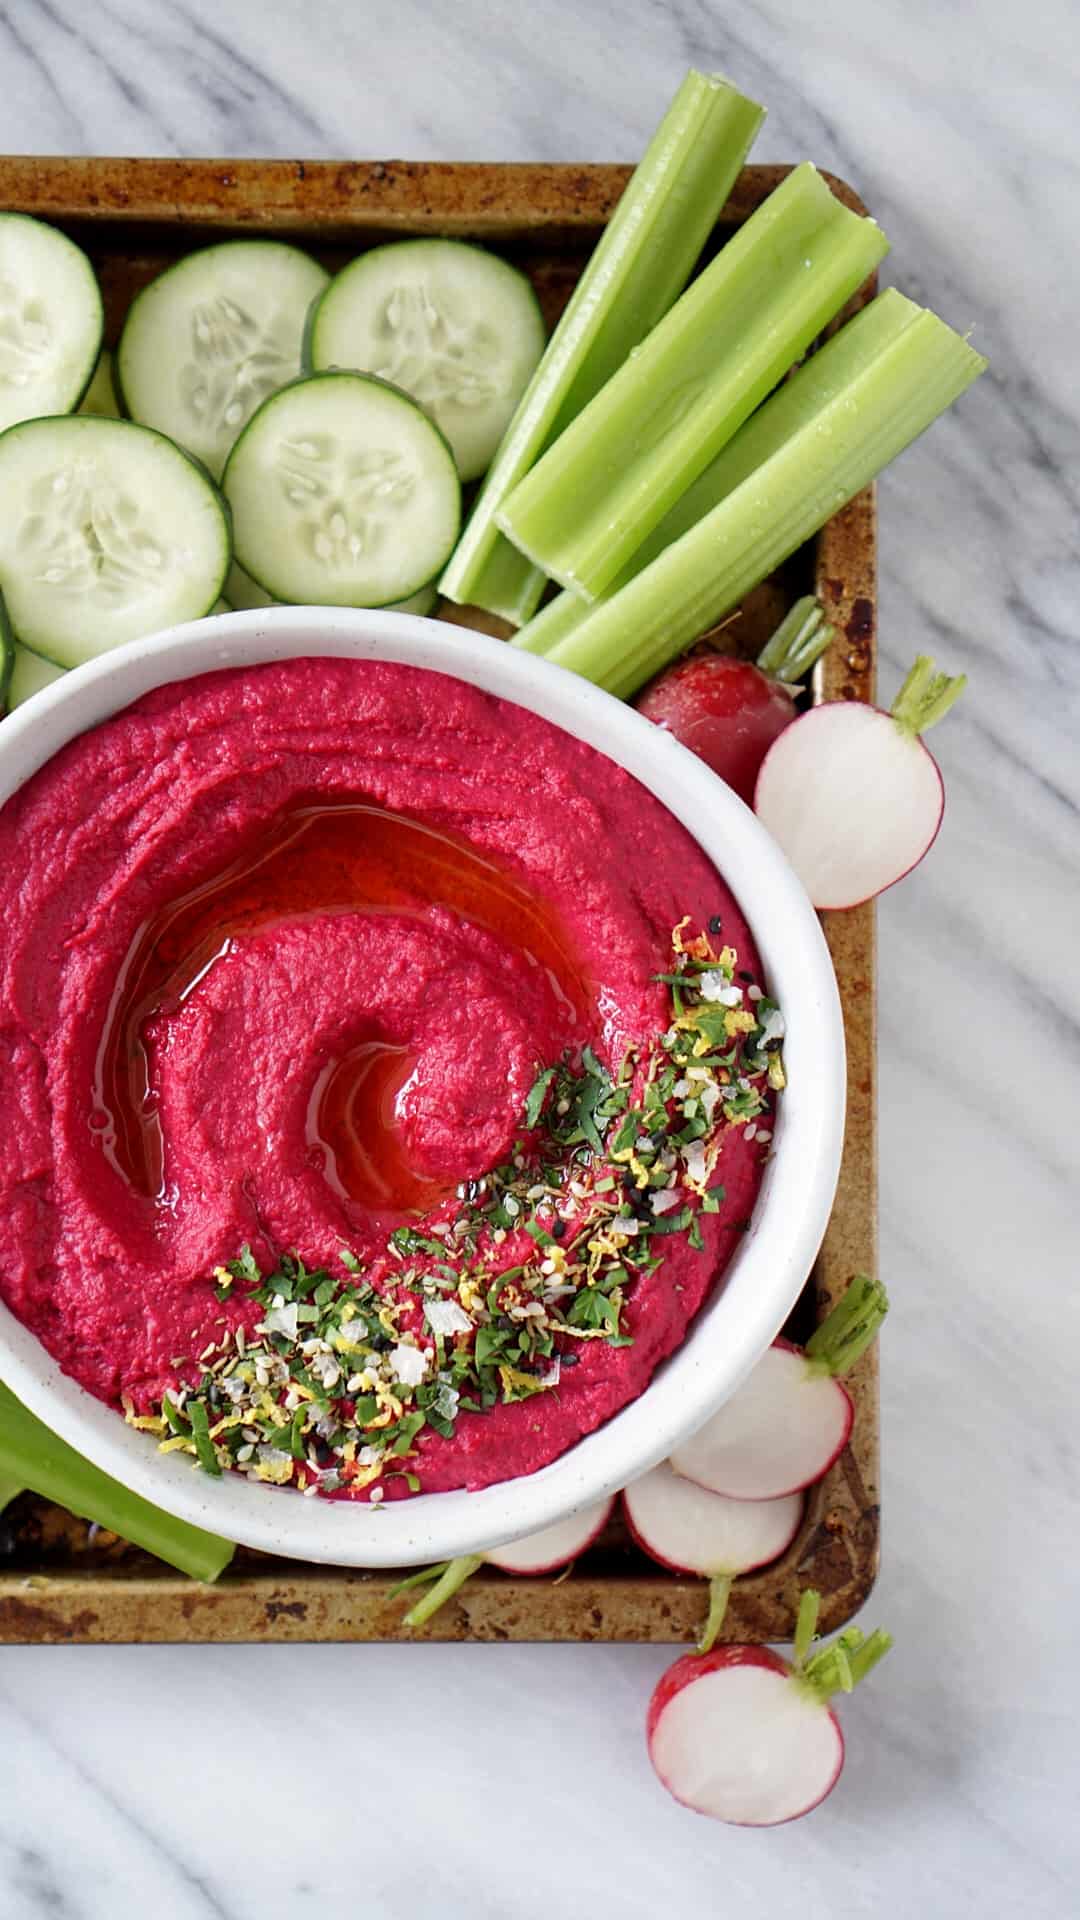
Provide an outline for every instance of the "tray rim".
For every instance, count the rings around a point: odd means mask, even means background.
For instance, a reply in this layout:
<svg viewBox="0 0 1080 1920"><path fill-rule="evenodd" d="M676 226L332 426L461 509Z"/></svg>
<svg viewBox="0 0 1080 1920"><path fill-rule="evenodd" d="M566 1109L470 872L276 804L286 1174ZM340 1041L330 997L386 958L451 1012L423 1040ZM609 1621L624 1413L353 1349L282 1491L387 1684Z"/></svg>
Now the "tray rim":
<svg viewBox="0 0 1080 1920"><path fill-rule="evenodd" d="M0 206L56 220L96 242L118 229L123 252L139 239L267 230L294 236L317 229L312 245L416 230L466 234L513 245L538 240L570 247L606 221L632 168L605 163L121 159L104 157L13 156L0 159ZM410 1640L400 1627L401 1604L387 1599L393 1576L280 1562L228 1574L206 1589L144 1561L137 1569L0 1573L0 1643ZM877 1575L879 1533L877 1348L864 1357L848 1384L857 1405L856 1442L813 1494L803 1532L783 1561L734 1585L725 1638L759 1640L788 1638L799 1586L816 1583L823 1590L822 1628L831 1631L861 1607ZM642 1559L640 1572L602 1574L588 1565L558 1584L480 1572L427 1630L432 1639L676 1642L694 1638L701 1620L701 1584L650 1570ZM849 1054L848 1132L836 1204L814 1271L819 1317L859 1267L876 1270L875 962L873 906L823 918L843 999ZM825 526L815 546L815 584L842 634L814 675L813 698L873 699L876 608L876 501L871 487ZM738 224L790 170L788 166L744 167L719 224ZM840 199L862 214L867 208L847 183L823 173ZM862 305L874 289L871 281L850 305Z"/></svg>

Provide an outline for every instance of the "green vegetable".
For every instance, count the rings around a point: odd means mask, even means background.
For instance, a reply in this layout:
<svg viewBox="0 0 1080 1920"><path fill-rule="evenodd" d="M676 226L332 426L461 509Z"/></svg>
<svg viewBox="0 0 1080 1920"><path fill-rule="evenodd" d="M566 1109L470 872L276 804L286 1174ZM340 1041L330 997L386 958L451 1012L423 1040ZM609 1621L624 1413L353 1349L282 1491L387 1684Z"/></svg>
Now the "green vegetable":
<svg viewBox="0 0 1080 1920"><path fill-rule="evenodd" d="M748 421L684 494L647 538L603 598L610 599L664 551L694 527L754 471L781 448L794 427L875 362L877 355L908 327L920 310L898 293L885 292L837 334L827 348L812 356L799 371L797 405L793 410L787 398L797 383L792 380ZM550 654L588 619L593 608L577 594L564 589L513 637L512 645L535 653Z"/></svg>
<svg viewBox="0 0 1080 1920"><path fill-rule="evenodd" d="M98 1469L47 1428L0 1383L0 1475L66 1508L79 1517L97 1522L202 1582L215 1580L230 1561L235 1550L232 1544L163 1512Z"/></svg>
<svg viewBox="0 0 1080 1920"><path fill-rule="evenodd" d="M0 1474L0 1515L25 1489L25 1482L20 1478Z"/></svg>
<svg viewBox="0 0 1080 1920"><path fill-rule="evenodd" d="M797 167L742 226L644 342L505 501L495 519L517 546L564 585L591 601L611 586L638 548L883 257L889 245L875 222L845 209L810 163Z"/></svg>
<svg viewBox="0 0 1080 1920"><path fill-rule="evenodd" d="M926 429L983 370L986 362L941 320L895 293L887 293L862 312L782 387L743 428L725 453L724 489L717 505L624 587L589 610L583 622L547 656L622 697L628 697L727 612Z"/></svg>
<svg viewBox="0 0 1080 1920"><path fill-rule="evenodd" d="M891 1635L879 1628L866 1637L857 1627L846 1628L832 1641L815 1647L814 1642L821 1597L814 1589L807 1589L801 1594L795 1633L793 1667L799 1683L821 1703L827 1703L836 1692L850 1693L889 1651L894 1643Z"/></svg>
<svg viewBox="0 0 1080 1920"><path fill-rule="evenodd" d="M537 1125L547 1092L556 1074L556 1068L552 1066L543 1071L534 1082L527 1098L522 1122L529 1131Z"/></svg>
<svg viewBox="0 0 1080 1920"><path fill-rule="evenodd" d="M808 1340L804 1349L811 1373L837 1377L848 1371L877 1336L889 1305L886 1289L880 1281L868 1275L858 1275Z"/></svg>
<svg viewBox="0 0 1080 1920"><path fill-rule="evenodd" d="M483 1557L478 1555L463 1555L443 1565L435 1582L428 1591L404 1616L403 1624L411 1629L426 1624L435 1614L483 1564ZM410 1583L402 1582L397 1590Z"/></svg>
<svg viewBox="0 0 1080 1920"><path fill-rule="evenodd" d="M900 730L909 738L915 739L941 720L959 698L967 683L966 675L952 676L935 672L934 660L928 656L918 655L891 708L891 714Z"/></svg>
<svg viewBox="0 0 1080 1920"><path fill-rule="evenodd" d="M689 72L598 243L505 434L468 523L440 581L441 592L456 602L475 603L519 625L536 609L544 584L544 575L523 558L497 529L494 516L511 490L543 452L599 390L679 296L716 221L763 118L763 110L717 76Z"/></svg>
<svg viewBox="0 0 1080 1920"><path fill-rule="evenodd" d="M834 629L827 621L823 608L813 595L807 595L795 602L757 658L758 667L787 685L796 685L826 650L834 637Z"/></svg>

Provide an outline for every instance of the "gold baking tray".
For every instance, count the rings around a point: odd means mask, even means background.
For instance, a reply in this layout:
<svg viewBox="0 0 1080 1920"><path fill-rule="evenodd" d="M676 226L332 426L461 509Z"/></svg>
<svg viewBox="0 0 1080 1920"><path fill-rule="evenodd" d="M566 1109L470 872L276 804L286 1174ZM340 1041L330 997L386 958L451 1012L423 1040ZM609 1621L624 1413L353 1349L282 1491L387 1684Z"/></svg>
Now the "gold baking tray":
<svg viewBox="0 0 1080 1920"><path fill-rule="evenodd" d="M110 342L135 291L184 251L228 235L273 233L305 245L332 267L367 243L402 235L447 234L483 240L519 263L531 276L549 322L558 316L628 177L628 168L604 165L462 164L10 157L0 160L0 207L53 219L87 248L102 281ZM197 1586L119 1540L25 1494L0 1519L0 1643L359 1641L408 1638L399 1625L407 1602L387 1597L396 1577L273 1560L243 1549L216 1587ZM616 1522L562 1579L516 1579L488 1569L472 1579L426 1630L427 1637L456 1640L679 1642L695 1638L703 1618L704 1586L653 1567ZM724 1634L733 1640L772 1641L790 1638L799 1589L812 1584L823 1593L822 1629L833 1630L863 1604L875 1577L879 1539L877 1359L872 1348L850 1376L857 1414L851 1444L810 1499L802 1532L782 1561L734 1584ZM834 1211L814 1272L788 1328L803 1338L857 1271L876 1271L875 953L873 907L824 918L844 1008L848 1053L848 1115L843 1163ZM814 698L872 699L875 667L876 533L873 492L868 489L747 601L728 635L741 652L754 654L788 603L814 585L838 628L837 639L815 674ZM788 169L744 168L720 223L718 239L748 216ZM849 187L829 182L847 204L864 211ZM506 631L479 615L474 623ZM448 607L447 618L472 618Z"/></svg>

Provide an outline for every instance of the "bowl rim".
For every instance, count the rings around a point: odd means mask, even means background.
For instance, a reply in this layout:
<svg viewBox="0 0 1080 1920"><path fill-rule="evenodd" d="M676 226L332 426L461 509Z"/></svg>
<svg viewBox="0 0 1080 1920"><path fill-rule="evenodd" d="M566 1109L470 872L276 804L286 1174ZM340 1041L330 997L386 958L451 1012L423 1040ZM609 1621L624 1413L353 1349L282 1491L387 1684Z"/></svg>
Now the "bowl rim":
<svg viewBox="0 0 1080 1920"><path fill-rule="evenodd" d="M842 1011L830 954L814 909L779 849L744 803L694 755L631 708L565 669L475 630L420 616L352 609L279 607L209 616L124 645L66 674L9 716L0 731L0 806L65 744L158 686L213 671L302 657L378 659L449 674L546 718L625 768L675 815L723 874L750 926L787 1022L785 1054L789 1080L751 1226L712 1298L638 1398L537 1472L479 1490L424 1494L379 1506L305 1498L295 1490L263 1487L234 1475L210 1481L175 1455L163 1455L108 1407L66 1376L33 1334L0 1302L0 1377L26 1406L94 1464L176 1517L263 1552L327 1564L379 1568L444 1560L530 1534L615 1491L662 1460L736 1389L783 1324L813 1265L831 1213L843 1148L846 1072Z"/></svg>

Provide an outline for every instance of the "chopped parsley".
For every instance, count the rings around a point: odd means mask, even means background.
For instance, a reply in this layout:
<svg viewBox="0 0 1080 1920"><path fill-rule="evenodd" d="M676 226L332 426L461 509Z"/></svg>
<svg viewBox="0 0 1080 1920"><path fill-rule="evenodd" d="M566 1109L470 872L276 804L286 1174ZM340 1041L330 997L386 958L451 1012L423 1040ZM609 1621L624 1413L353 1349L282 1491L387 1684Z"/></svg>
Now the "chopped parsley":
<svg viewBox="0 0 1080 1920"><path fill-rule="evenodd" d="M662 1266L670 1239L684 1233L690 1250L707 1251L701 1218L723 1213L726 1190L713 1179L723 1139L733 1126L767 1143L770 1094L783 1087L782 1015L738 965L730 946L716 951L707 933L685 938L685 920L673 932L670 970L653 977L669 990L669 1024L647 1052L627 1051L613 1074L590 1046L539 1071L524 1102L519 1135L506 1162L459 1186L453 1205L438 1208L419 1227L399 1226L368 1269L344 1246L333 1268L286 1253L266 1272L248 1245L211 1276L215 1298L232 1309L233 1324L201 1353L195 1381L177 1381L147 1413L126 1417L158 1434L163 1449L187 1451L204 1471L219 1476L226 1467L306 1494L359 1492L385 1477L417 1493L422 1477L407 1466L424 1432L452 1442L460 1419L558 1390L561 1372L578 1364L584 1343L597 1339L614 1349L632 1345L634 1286Z"/></svg>

